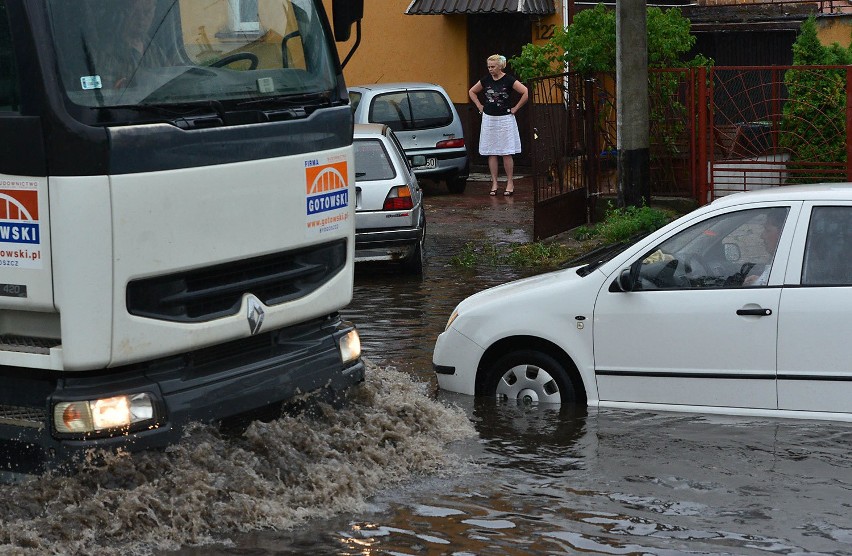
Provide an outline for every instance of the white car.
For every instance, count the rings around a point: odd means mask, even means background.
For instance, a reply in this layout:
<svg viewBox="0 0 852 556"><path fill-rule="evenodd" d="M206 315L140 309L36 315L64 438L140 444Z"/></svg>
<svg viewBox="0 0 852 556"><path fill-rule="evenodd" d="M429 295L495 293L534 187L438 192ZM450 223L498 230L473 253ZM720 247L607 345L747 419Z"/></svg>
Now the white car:
<svg viewBox="0 0 852 556"><path fill-rule="evenodd" d="M498 286L471 296L458 305L436 342L433 363L441 389L465 394L494 396L527 402L587 404L591 406L842 420L852 421L852 183L782 187L727 196L686 215L642 239L585 264Z"/></svg>
<svg viewBox="0 0 852 556"><path fill-rule="evenodd" d="M354 124L354 137L356 188L356 213L355 262L388 261L400 263L403 269L413 274L423 275L426 216L422 201L423 194L413 169L393 131L384 124ZM424 163L424 157L416 155L413 159L415 165Z"/></svg>

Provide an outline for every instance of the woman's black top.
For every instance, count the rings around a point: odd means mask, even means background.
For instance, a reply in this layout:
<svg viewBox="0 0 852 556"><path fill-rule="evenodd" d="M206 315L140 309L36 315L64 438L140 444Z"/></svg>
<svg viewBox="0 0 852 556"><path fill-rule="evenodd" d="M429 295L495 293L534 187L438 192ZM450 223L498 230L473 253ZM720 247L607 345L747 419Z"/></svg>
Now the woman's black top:
<svg viewBox="0 0 852 556"><path fill-rule="evenodd" d="M498 80L493 79L490 74L480 80L484 91L485 101L483 104L485 114L492 116L502 116L510 114L511 105L510 100L510 94L513 89L514 83L518 80L509 74L505 74Z"/></svg>

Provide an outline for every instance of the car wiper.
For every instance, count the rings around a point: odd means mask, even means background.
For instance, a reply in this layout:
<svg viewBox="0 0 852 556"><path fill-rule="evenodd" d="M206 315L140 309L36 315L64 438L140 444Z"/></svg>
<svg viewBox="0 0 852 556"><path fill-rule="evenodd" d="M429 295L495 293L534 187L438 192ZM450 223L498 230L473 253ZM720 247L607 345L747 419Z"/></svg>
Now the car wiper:
<svg viewBox="0 0 852 556"><path fill-rule="evenodd" d="M577 272L580 276L586 276L621 252L641 239L647 236L650 232L634 235L626 240L602 246L587 253L560 265L561 268L568 268L583 265Z"/></svg>

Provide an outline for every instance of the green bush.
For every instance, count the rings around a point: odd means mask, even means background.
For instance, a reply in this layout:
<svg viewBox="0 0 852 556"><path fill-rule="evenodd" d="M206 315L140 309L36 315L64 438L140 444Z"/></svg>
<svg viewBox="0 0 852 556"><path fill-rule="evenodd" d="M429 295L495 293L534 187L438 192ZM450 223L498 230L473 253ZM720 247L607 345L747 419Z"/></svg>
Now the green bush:
<svg viewBox="0 0 852 556"><path fill-rule="evenodd" d="M629 206L622 208L608 208L604 221L595 227L595 236L606 243L614 243L626 240L640 233L646 233L658 229L671 221L672 215L666 211L646 206Z"/></svg>

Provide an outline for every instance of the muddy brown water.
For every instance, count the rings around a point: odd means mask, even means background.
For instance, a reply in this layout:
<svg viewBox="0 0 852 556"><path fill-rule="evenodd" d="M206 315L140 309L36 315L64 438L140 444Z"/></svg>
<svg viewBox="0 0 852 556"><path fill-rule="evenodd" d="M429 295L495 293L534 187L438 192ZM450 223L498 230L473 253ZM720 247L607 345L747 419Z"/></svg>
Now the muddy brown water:
<svg viewBox="0 0 852 556"><path fill-rule="evenodd" d="M241 438L225 438L214 428L198 426L181 444L166 451L113 458L68 477L48 476L0 487L0 554L164 554L189 556L319 554L733 554L852 554L852 426L845 424L662 413L517 407L435 391L430 352L454 305L468 294L525 274L509 268L482 267L462 272L448 262L468 242L528 242L532 215L527 181L513 198L489 198L487 182L475 182L459 197L427 184L428 238L426 275L421 282L379 265L357 269L354 300L345 315L359 325L369 366L367 383L354 392L346 408L252 425Z"/></svg>

